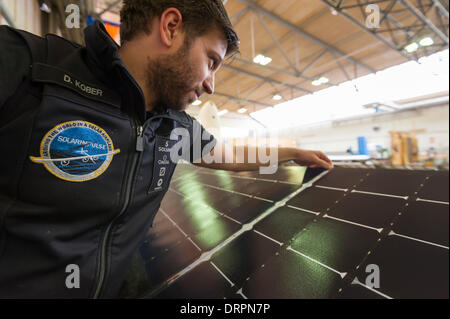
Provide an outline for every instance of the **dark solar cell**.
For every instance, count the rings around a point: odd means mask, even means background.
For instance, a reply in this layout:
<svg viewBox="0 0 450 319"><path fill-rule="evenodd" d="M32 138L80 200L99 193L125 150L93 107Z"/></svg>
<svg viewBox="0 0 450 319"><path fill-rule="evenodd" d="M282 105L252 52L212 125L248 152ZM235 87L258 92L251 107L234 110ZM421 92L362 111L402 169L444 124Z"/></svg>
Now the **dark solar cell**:
<svg viewBox="0 0 450 319"><path fill-rule="evenodd" d="M221 198L219 199L221 200L215 200L207 204L212 207L221 213L225 213L229 211L235 209L239 209L247 200L248 202L249 197L243 195L230 193L227 193L225 197Z"/></svg>
<svg viewBox="0 0 450 319"><path fill-rule="evenodd" d="M404 199L357 193L350 193L343 199L338 202L327 214L338 218L377 228L382 228L387 227L394 218L404 207L406 202Z"/></svg>
<svg viewBox="0 0 450 319"><path fill-rule="evenodd" d="M365 262L358 276L359 281L364 282L368 274L365 273L366 265L371 264L379 265L380 275L380 286L379 291L393 298L449 298L449 250L396 236L391 236L381 242L379 246L368 258Z"/></svg>
<svg viewBox="0 0 450 319"><path fill-rule="evenodd" d="M270 258L275 255L276 251L280 249L280 246L276 243L252 231L250 231L245 233L223 248L213 255L211 260L225 275L232 282L238 286L240 286L251 273L260 267Z"/></svg>
<svg viewBox="0 0 450 319"><path fill-rule="evenodd" d="M209 174L203 173L197 174L195 179L202 183L213 185L219 187L225 187L231 183L232 183L233 179L232 175L230 173L226 172L221 172L220 174L218 173L211 173L213 174L207 173Z"/></svg>
<svg viewBox="0 0 450 319"><path fill-rule="evenodd" d="M449 241L449 205L417 201L417 202L410 203L405 212L394 226L393 230L397 233L411 237L443 245L448 247Z"/></svg>
<svg viewBox="0 0 450 319"><path fill-rule="evenodd" d="M305 167L295 166L280 166L277 171L273 174L260 174L259 171L251 172L240 172L235 175L256 178L261 179L282 181L291 183L296 184L301 184L305 173Z"/></svg>
<svg viewBox="0 0 450 319"><path fill-rule="evenodd" d="M424 183L424 187L419 191L418 196L423 199L433 200L440 201L449 202L449 172L441 171L435 173Z"/></svg>
<svg viewBox="0 0 450 319"><path fill-rule="evenodd" d="M191 236L193 241L204 251L207 251L213 248L225 240L236 232L241 228L241 225L231 220L224 217L220 217L217 219L207 227L206 227L201 231Z"/></svg>
<svg viewBox="0 0 450 319"><path fill-rule="evenodd" d="M246 297L250 299L264 299L268 298L273 299L281 298L285 299L302 298L331 298L337 291L341 282L341 277L337 274L328 269L317 264L293 252L283 249L280 255L272 257L263 267L260 266L258 270L250 275L250 279L244 283L243 292Z"/></svg>
<svg viewBox="0 0 450 319"><path fill-rule="evenodd" d="M315 183L315 185L318 185L339 188L347 189L352 187L361 183L361 179L362 179L372 170L366 169L355 169L349 168L335 167L327 174Z"/></svg>
<svg viewBox="0 0 450 319"><path fill-rule="evenodd" d="M329 219L320 219L316 222L309 223L303 231L296 236L291 245L293 249L340 272L348 272L353 270L358 264L362 262L367 253L376 243L380 235L376 231Z"/></svg>
<svg viewBox="0 0 450 319"><path fill-rule="evenodd" d="M291 205L297 207L302 208L316 212L326 212L326 209L334 205L337 200L344 198L345 192L337 190L333 190L325 189L315 187L311 187L304 190L296 196L289 201L288 201L287 205Z"/></svg>
<svg viewBox="0 0 450 319"><path fill-rule="evenodd" d="M252 192L255 192L258 188L258 184L253 180L237 178L233 178L233 182L230 186L231 190L242 193L252 195Z"/></svg>
<svg viewBox="0 0 450 319"><path fill-rule="evenodd" d="M260 215L269 208L273 206L273 203L258 199L248 198L240 206L236 206L231 208L225 212L226 215L238 221L243 224L247 223L255 218Z"/></svg>
<svg viewBox="0 0 450 319"><path fill-rule="evenodd" d="M200 257L201 253L187 238L182 243L174 247L174 248L152 260L148 261L146 264L146 269L148 274L149 284L150 287L154 287L162 283Z"/></svg>
<svg viewBox="0 0 450 319"><path fill-rule="evenodd" d="M315 215L297 210L287 207L281 207L262 220L254 226L254 229L274 239L283 243L286 243L301 230L311 221L315 218Z"/></svg>
<svg viewBox="0 0 450 319"><path fill-rule="evenodd" d="M181 230L189 236L192 236L201 232L209 227L214 227L215 223L220 223L220 215L211 208L204 207L197 204L191 201L191 206L189 206L187 210L172 216L171 217Z"/></svg>
<svg viewBox="0 0 450 319"><path fill-rule="evenodd" d="M356 284L351 284L343 289L341 293L340 291L335 297L335 298L340 299L384 299L386 298L360 285Z"/></svg>
<svg viewBox="0 0 450 319"><path fill-rule="evenodd" d="M265 182L266 184L264 188L260 188L262 189L256 194L255 195L262 198L269 199L275 201L279 201L297 190L302 186L300 185L295 185L280 183L271 183Z"/></svg>
<svg viewBox="0 0 450 319"><path fill-rule="evenodd" d="M230 283L218 272L210 262L204 262L199 265L176 281L156 297L156 299L222 299L228 295L233 294L233 290Z"/></svg>
<svg viewBox="0 0 450 319"><path fill-rule="evenodd" d="M185 239L185 235L182 234L172 223L169 227L162 227L159 224L156 228L152 228L147 235L144 242L140 248L141 255L144 260L149 260L162 254L176 246L180 244Z"/></svg>
<svg viewBox="0 0 450 319"><path fill-rule="evenodd" d="M420 187L420 186L425 180L427 176L431 175L430 171L397 170L385 169L376 169L370 171L370 175L364 179L364 181L356 188L357 190L380 193L401 196L412 196Z"/></svg>

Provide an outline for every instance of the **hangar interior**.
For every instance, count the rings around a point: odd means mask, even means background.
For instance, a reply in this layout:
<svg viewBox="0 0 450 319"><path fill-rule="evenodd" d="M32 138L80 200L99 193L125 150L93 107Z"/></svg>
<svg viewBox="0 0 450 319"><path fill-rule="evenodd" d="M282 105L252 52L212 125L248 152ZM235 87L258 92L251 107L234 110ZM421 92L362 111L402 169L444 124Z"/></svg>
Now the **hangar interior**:
<svg viewBox="0 0 450 319"><path fill-rule="evenodd" d="M264 145L275 139L277 146L321 150L334 161L335 168L330 171L315 170L288 163L280 166L275 174L263 175L256 172L235 173L209 170L179 163L156 218L135 255L121 294L122 298L289 298L448 298L449 180L448 166L449 154L449 1L442 0L224 0L224 4L241 42L240 53L226 61L215 77L215 95L201 97L187 111L223 142L234 145ZM0 0L0 22L40 35L54 33L83 44L83 28L97 18L103 20L111 37L120 43L120 11L122 0ZM67 28L70 4L78 7L81 18L79 27Z"/></svg>

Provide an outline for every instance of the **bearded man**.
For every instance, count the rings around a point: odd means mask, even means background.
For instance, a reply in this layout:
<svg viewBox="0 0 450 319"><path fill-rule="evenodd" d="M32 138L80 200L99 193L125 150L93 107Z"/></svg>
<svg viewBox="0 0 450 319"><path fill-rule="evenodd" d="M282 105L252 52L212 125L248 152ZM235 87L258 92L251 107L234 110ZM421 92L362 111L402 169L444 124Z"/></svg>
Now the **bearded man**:
<svg viewBox="0 0 450 319"><path fill-rule="evenodd" d="M184 137L182 157L202 167L238 171L259 169L264 163L240 159L232 148L234 163L203 161L204 155L225 154L226 146L217 141L194 119L183 111L203 94L214 94L214 77L224 60L238 51L239 42L221 0L127 0L121 11L121 47L110 38L101 22L97 21L85 30L85 46L81 46L54 35L42 38L4 26L0 27L0 143L2 153L0 162L0 298L112 298L117 297L132 256L153 220L169 184L176 165L170 150ZM329 169L333 165L322 152L282 148L278 152L278 163L293 160L298 164ZM67 282L70 272L77 272L80 282ZM188 133L173 140L174 129ZM246 146L244 155L251 150Z"/></svg>

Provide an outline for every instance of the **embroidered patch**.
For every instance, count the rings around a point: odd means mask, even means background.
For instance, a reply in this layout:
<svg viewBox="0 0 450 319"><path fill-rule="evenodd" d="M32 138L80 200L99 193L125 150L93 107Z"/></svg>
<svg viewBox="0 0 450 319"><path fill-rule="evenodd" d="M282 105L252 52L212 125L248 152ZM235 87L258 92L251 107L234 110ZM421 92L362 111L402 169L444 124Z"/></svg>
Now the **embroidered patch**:
<svg viewBox="0 0 450 319"><path fill-rule="evenodd" d="M114 155L120 153L119 149L114 149L113 142L105 131L101 128L91 123L84 121L73 121L60 124L48 132L43 139L41 143L40 150L41 157L29 157L33 162L43 164L47 170L57 177L64 180L74 182L85 182L97 178L106 171L112 160Z"/></svg>

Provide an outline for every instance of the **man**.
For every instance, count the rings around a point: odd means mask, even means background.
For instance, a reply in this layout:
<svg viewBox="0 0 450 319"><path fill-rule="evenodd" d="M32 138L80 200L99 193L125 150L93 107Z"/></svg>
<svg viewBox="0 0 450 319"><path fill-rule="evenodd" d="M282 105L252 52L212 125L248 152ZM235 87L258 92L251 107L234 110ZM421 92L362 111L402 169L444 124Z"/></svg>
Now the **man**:
<svg viewBox="0 0 450 319"><path fill-rule="evenodd" d="M248 161L249 147L245 149L244 158L231 148L234 163L225 164L220 160L226 147L217 142L192 118L184 112L185 108L204 93L213 94L215 74L225 58L238 51L238 40L220 0L126 0L120 15L122 46L118 47L107 34L103 25L97 22L85 30L86 48L52 35L43 39L6 27L0 27L0 144L2 150L0 182L0 297L39 298L105 298L117 296L132 254L150 226L167 189L176 164L170 156L170 151L178 141L173 139L173 132L179 128L188 132L188 160L204 167L232 170L255 170L266 164L257 159L255 164ZM323 153L293 149L279 149L278 162L292 160L304 166L331 168L332 164ZM200 158L211 153L217 160L211 163ZM194 150L200 144L200 154Z"/></svg>

